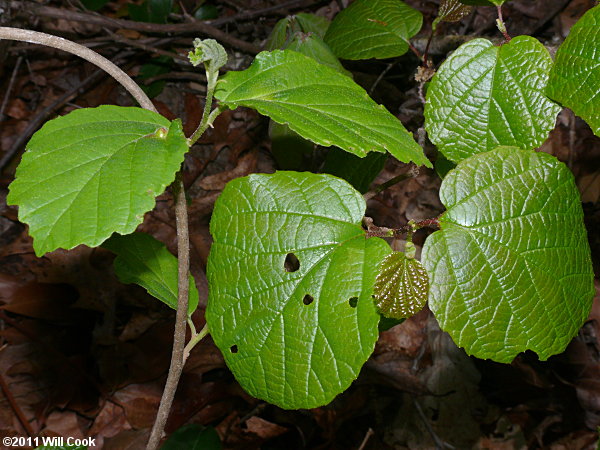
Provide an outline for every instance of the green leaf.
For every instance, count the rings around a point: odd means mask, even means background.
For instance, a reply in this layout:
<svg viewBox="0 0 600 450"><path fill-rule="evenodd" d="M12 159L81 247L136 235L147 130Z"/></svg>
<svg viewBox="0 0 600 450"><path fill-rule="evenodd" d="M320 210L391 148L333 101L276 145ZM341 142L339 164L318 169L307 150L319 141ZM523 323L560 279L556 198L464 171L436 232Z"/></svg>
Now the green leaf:
<svg viewBox="0 0 600 450"><path fill-rule="evenodd" d="M194 18L201 21L208 20L216 19L219 14L218 10L216 6L211 4L201 4L198 8L194 13Z"/></svg>
<svg viewBox="0 0 600 450"><path fill-rule="evenodd" d="M156 23L166 23L173 6L173 0L147 0L140 5L128 3L127 7L130 18L136 21Z"/></svg>
<svg viewBox="0 0 600 450"><path fill-rule="evenodd" d="M338 59L328 46L323 41L320 37L314 34L310 34L296 33L294 37L286 48L303 54L313 59L319 63L327 66L348 77L352 78L352 74L344 68Z"/></svg>
<svg viewBox="0 0 600 450"><path fill-rule="evenodd" d="M448 173L441 186L440 197L448 209L441 219L441 230L428 237L423 250L422 260L430 276L429 305L440 325L469 354L508 363L520 352L530 350L536 351L542 360L563 351L588 316L594 294L593 270L579 195L572 174L566 166L548 154L501 146L493 151L474 156L459 163L457 168Z"/></svg>
<svg viewBox="0 0 600 450"><path fill-rule="evenodd" d="M305 138L324 146L336 145L351 153L364 157L369 151L389 152L403 162L413 161L418 165L431 166L420 147L397 119L382 106L375 103L364 90L349 78L299 53L286 50L260 53L249 69L239 72L229 72L219 81L215 95L222 105L232 109L242 106L253 108L279 123L287 123L290 128Z"/></svg>
<svg viewBox="0 0 600 450"><path fill-rule="evenodd" d="M459 21L463 18L468 15L473 11L473 7L462 3L458 0L442 0L439 7L438 16L433 23L434 29L440 21L451 22L455 22Z"/></svg>
<svg viewBox="0 0 600 450"><path fill-rule="evenodd" d="M596 135L600 137L600 6L596 6L588 11L572 28L566 40L559 48L556 54L556 60L551 72L547 92L550 97L571 109L588 123Z"/></svg>
<svg viewBox="0 0 600 450"><path fill-rule="evenodd" d="M244 389L254 396L288 409L316 407L327 403L350 385L373 350L377 338L379 318L371 296L379 262L390 252L389 246L379 238L366 239L361 223L366 207L363 197L343 180L327 175L290 172L278 172L272 175L253 175L233 180L228 184L216 203L210 226L214 238L207 269L210 291L206 317L213 339L222 352L228 365Z"/></svg>
<svg viewBox="0 0 600 450"><path fill-rule="evenodd" d="M323 172L342 178L350 183L356 189L363 194L368 191L371 184L383 168L387 159L387 154L375 153L369 153L365 158L361 158L343 151L335 147L330 148L324 163Z"/></svg>
<svg viewBox="0 0 600 450"><path fill-rule="evenodd" d="M319 37L319 38L324 39L326 33L330 25L330 22L327 18L308 13L300 13L293 16L293 17L303 33L312 33Z"/></svg>
<svg viewBox="0 0 600 450"><path fill-rule="evenodd" d="M325 41L339 58L353 60L375 58L382 59L396 57L402 55L409 50L408 40L420 31L422 24L423 18L421 13L402 2L397 0L357 0L337 15L329 27L325 36Z"/></svg>
<svg viewBox="0 0 600 450"><path fill-rule="evenodd" d="M400 319L411 317L421 310L427 301L429 283L427 273L421 263L413 257L409 258L402 252L393 252L385 258L381 264L376 280L373 297L378 308L382 315L389 318Z"/></svg>
<svg viewBox="0 0 600 450"><path fill-rule="evenodd" d="M541 145L554 127L556 117L561 108L544 95L552 60L544 46L532 37L520 36L503 45L496 46L486 39L475 39L459 47L442 65L429 86L425 111L425 125L431 140L449 160L458 162L472 155L490 150L500 145L508 145L531 149Z"/></svg>
<svg viewBox="0 0 600 450"><path fill-rule="evenodd" d="M219 436L213 427L202 427L197 424L190 424L182 427L175 431L162 446L160 450L221 450L222 446Z"/></svg>
<svg viewBox="0 0 600 450"><path fill-rule="evenodd" d="M135 232L126 236L114 235L103 243L103 247L117 254L114 264L114 269L120 281L126 284L135 283L146 289L148 293L173 309L177 310L178 276L178 259L170 253L164 244L147 234L139 232ZM188 315L192 314L198 306L199 296L193 277L189 276L189 290Z"/></svg>
<svg viewBox="0 0 600 450"><path fill-rule="evenodd" d="M96 247L113 233L130 234L143 220L143 215L155 206L155 198L173 181L188 148L179 120L171 122L156 113L138 108L102 106L97 108L79 109L48 122L32 138L17 170L15 182L11 183L7 203L19 206L19 219L29 225L29 233L34 239L34 249L38 256L59 248L69 249L81 244Z"/></svg>
<svg viewBox="0 0 600 450"><path fill-rule="evenodd" d="M269 51L286 48L285 47L289 39L288 29L290 26L290 17L285 17L277 22L267 40L264 48Z"/></svg>
<svg viewBox="0 0 600 450"><path fill-rule="evenodd" d="M330 23L326 18L306 13L299 13L299 14L285 17L277 22L272 31L265 45L265 49L270 51L278 49L283 49L287 48L291 40L297 33L304 34L311 34L323 40Z"/></svg>

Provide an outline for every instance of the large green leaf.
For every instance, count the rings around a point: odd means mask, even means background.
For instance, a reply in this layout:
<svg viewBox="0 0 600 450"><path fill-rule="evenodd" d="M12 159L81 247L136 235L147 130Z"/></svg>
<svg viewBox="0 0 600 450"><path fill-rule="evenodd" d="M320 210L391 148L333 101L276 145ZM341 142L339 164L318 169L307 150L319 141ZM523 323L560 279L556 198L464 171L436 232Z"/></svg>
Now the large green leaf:
<svg viewBox="0 0 600 450"><path fill-rule="evenodd" d="M114 270L122 283L135 283L146 289L148 293L174 309L177 309L178 277L178 259L170 253L164 244L147 234L139 232L135 232L126 236L115 235L103 243L103 247L114 252L117 256L114 262ZM189 284L188 315L190 315L196 310L199 299L199 294L192 275L189 276Z"/></svg>
<svg viewBox="0 0 600 450"><path fill-rule="evenodd" d="M408 40L420 31L423 18L421 13L399 0L357 0L337 15L329 27L325 36L325 41L339 58L353 60L375 58L382 59L400 56L409 50Z"/></svg>
<svg viewBox="0 0 600 450"><path fill-rule="evenodd" d="M431 167L421 148L398 120L382 106L375 103L364 90L348 77L297 52L285 50L260 53L249 69L239 72L230 72L220 80L215 95L222 104L232 109L241 106L253 108L279 123L287 123L290 128L305 138L324 146L336 145L351 153L364 157L370 151L389 152L398 159L405 162L411 161Z"/></svg>
<svg viewBox="0 0 600 450"><path fill-rule="evenodd" d="M144 213L154 208L155 198L172 182L188 148L179 121L170 122L159 114L138 108L129 108L113 106L103 106L92 109L80 109L46 123L31 139L17 171L15 181L11 184L7 202L19 206L19 219L29 225L29 231L34 240L34 248L37 256L59 248L69 249L81 244L97 247L113 233L129 234L142 222Z"/></svg>
<svg viewBox="0 0 600 450"><path fill-rule="evenodd" d="M242 386L252 395L285 408L309 408L326 404L350 385L373 350L378 333L379 316L371 297L379 263L390 251L389 246L379 238L366 239L361 223L365 210L365 202L362 196L343 180L327 175L290 172L279 172L272 175L252 175L234 180L228 184L216 203L210 226L214 241L209 258L207 272L210 288L206 318L216 345L221 349L228 365Z"/></svg>
<svg viewBox="0 0 600 450"><path fill-rule="evenodd" d="M352 77L351 73L345 69L332 51L323 41L320 37L314 34L309 34L297 33L286 48L303 54L310 57L316 61L329 67L346 76Z"/></svg>
<svg viewBox="0 0 600 450"><path fill-rule="evenodd" d="M588 11L573 27L564 43L558 49L555 63L550 74L550 79L547 92L550 97L571 109L588 123L596 135L600 137L600 6L596 6Z"/></svg>
<svg viewBox="0 0 600 450"><path fill-rule="evenodd" d="M548 154L507 147L501 147L492 151L474 156L458 164L457 168L449 172L442 184L440 198L449 210L441 217L441 230L428 237L423 251L422 260L431 278L429 304L442 329L450 334L456 343L472 355L509 363L518 353L529 349L537 352L542 361L563 350L587 317L594 294L593 272L579 196L572 174L567 167Z"/></svg>
<svg viewBox="0 0 600 450"><path fill-rule="evenodd" d="M552 60L545 47L535 39L527 36L520 36L501 46L496 46L486 39L476 39L460 46L442 65L429 86L425 111L426 128L432 141L448 159L457 162L472 155L490 150L500 145L508 145L531 149L541 145L555 125L555 121L560 108L544 95Z"/></svg>

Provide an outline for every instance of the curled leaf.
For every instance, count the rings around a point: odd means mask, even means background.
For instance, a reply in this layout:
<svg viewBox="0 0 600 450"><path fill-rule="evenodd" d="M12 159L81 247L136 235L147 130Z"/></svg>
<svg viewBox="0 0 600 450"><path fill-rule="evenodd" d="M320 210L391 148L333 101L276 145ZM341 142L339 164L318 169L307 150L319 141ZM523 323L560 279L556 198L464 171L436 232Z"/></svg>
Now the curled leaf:
<svg viewBox="0 0 600 450"><path fill-rule="evenodd" d="M194 50L188 53L188 57L193 66L197 66L203 62L209 79L213 78L215 82L219 69L227 63L227 54L223 46L213 39L208 39L202 40L197 37L194 41Z"/></svg>

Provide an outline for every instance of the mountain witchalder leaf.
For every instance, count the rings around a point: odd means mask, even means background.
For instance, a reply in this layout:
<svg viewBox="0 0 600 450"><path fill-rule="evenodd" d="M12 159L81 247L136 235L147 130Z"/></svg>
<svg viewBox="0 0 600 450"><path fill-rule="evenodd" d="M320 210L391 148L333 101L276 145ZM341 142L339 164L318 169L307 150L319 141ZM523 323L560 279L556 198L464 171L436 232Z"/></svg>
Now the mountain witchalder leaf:
<svg viewBox="0 0 600 450"><path fill-rule="evenodd" d="M468 15L473 11L473 7L462 3L458 0L442 0L439 7L438 16L433 23L435 25L441 21L450 22L455 22L459 21L463 18Z"/></svg>
<svg viewBox="0 0 600 450"><path fill-rule="evenodd" d="M496 46L486 39L476 39L460 46L442 65L428 88L425 112L425 126L431 140L449 160L457 162L475 154L488 151L500 145L509 145L529 149L539 147L546 139L554 126L560 107L544 95L552 60L544 46L532 37L520 36L501 46Z"/></svg>
<svg viewBox="0 0 600 450"><path fill-rule="evenodd" d="M464 347L468 354L509 364L519 352L533 349L543 361L553 355L562 352L588 316L594 294L594 276L579 195L572 174L566 166L548 154L506 147L500 147L492 151L474 156L462 162L445 176L439 196L448 209L441 219L441 230L427 238L422 255L422 261L430 276L429 305L442 329L450 334L459 347Z"/></svg>
<svg viewBox="0 0 600 450"><path fill-rule="evenodd" d="M325 36L325 41L339 58L355 60L374 58L383 59L401 56L409 50L408 40L420 31L423 19L422 14L401 1L397 0L356 0L350 6L339 13L330 25Z"/></svg>
<svg viewBox="0 0 600 450"><path fill-rule="evenodd" d="M403 252L394 252L387 256L383 261L376 279L373 297L380 312L386 317L398 319L411 317L422 309L427 301L429 281L427 271L417 259L407 257Z"/></svg>
<svg viewBox="0 0 600 450"><path fill-rule="evenodd" d="M210 288L206 317L213 339L222 352L229 367L244 389L254 396L287 409L316 407L327 403L350 385L373 350L378 334L379 315L371 297L379 263L390 251L389 245L379 238L366 239L361 223L366 207L363 197L346 182L333 176L294 172L278 172L272 175L252 175L230 181L216 203L210 226L214 241L208 260L207 273Z"/></svg>
<svg viewBox="0 0 600 450"><path fill-rule="evenodd" d="M172 122L153 112L134 107L101 106L97 108L79 109L46 123L31 139L16 173L16 180L9 186L8 204L19 205L19 219L29 225L29 233L34 239L34 250L38 256L59 248L70 249L82 243L95 248L114 233L129 234L143 221L143 215L154 207L156 197L173 181L188 148L179 120Z"/></svg>
<svg viewBox="0 0 600 450"><path fill-rule="evenodd" d="M124 236L114 235L102 244L103 247L114 252L117 256L113 263L115 272L122 283L135 283L146 289L148 293L172 308L176 310L178 302L178 262L176 257L168 251L164 244L148 234L137 232ZM190 275L188 309L189 316L198 308L199 294L192 276Z"/></svg>
<svg viewBox="0 0 600 450"><path fill-rule="evenodd" d="M215 95L221 104L233 109L239 106L250 107L279 123L288 124L291 129L303 137L323 146L335 145L349 152L362 157L371 151L388 152L401 161L406 162L412 161L419 165L432 166L423 151L399 120L382 106L375 103L364 90L348 77L327 66L320 64L311 58L294 51L285 50L260 53L248 69L238 72L229 72L219 81Z"/></svg>
<svg viewBox="0 0 600 450"><path fill-rule="evenodd" d="M572 28L567 38L557 51L555 63L551 71L547 92L550 97L571 109L588 123L596 135L600 137L600 5L588 10L584 15Z"/></svg>
<svg viewBox="0 0 600 450"><path fill-rule="evenodd" d="M340 73L352 78L352 73L346 70L328 46L323 41L320 37L311 33L307 34L297 33L286 48L303 54L306 56L310 57L321 64L323 64L335 70Z"/></svg>

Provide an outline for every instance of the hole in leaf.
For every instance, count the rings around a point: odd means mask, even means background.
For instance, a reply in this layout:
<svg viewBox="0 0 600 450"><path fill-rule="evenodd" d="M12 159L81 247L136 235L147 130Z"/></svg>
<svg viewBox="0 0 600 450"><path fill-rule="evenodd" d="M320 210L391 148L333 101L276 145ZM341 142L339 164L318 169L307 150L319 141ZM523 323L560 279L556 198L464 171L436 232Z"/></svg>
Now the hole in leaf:
<svg viewBox="0 0 600 450"><path fill-rule="evenodd" d="M231 353L235 353L234 354L238 352L238 346L236 345L232 345L230 348Z"/></svg>
<svg viewBox="0 0 600 450"><path fill-rule="evenodd" d="M305 305L310 305L314 300L315 299L311 296L307 294L306 294L303 299L304 306Z"/></svg>
<svg viewBox="0 0 600 450"><path fill-rule="evenodd" d="M358 298L359 297L353 297L348 300L350 307L355 308L357 306Z"/></svg>
<svg viewBox="0 0 600 450"><path fill-rule="evenodd" d="M300 266L300 263L298 259L295 254L291 253L288 253L285 258L284 267L287 272L294 272L298 270Z"/></svg>

